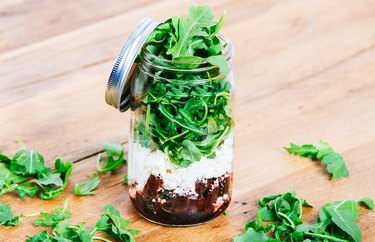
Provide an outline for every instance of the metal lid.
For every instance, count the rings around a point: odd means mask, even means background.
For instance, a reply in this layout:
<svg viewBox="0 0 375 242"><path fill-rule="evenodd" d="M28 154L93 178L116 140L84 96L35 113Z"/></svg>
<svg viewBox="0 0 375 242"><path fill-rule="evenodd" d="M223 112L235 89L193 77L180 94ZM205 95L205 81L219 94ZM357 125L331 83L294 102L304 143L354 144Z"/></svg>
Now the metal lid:
<svg viewBox="0 0 375 242"><path fill-rule="evenodd" d="M136 66L134 62L138 54L151 32L155 29L159 22L149 18L144 18L136 25L123 46L117 58L111 73L108 81L107 86L105 93L105 99L108 104L113 106L118 109L122 112L126 111L130 105L130 82L129 80Z"/></svg>

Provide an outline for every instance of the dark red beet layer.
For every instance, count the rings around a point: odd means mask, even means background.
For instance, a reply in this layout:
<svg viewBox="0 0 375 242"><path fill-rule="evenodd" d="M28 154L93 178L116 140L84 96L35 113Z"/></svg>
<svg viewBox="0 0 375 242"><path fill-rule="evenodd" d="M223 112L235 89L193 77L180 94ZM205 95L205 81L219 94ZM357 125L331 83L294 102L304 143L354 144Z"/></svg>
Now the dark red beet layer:
<svg viewBox="0 0 375 242"><path fill-rule="evenodd" d="M195 190L198 195L177 195L173 193L173 190L165 190L163 187L163 180L159 177L151 175L147 181L143 191L131 192L137 189L133 186L130 187L131 201L138 212L148 219L161 224L182 226L185 225L192 225L202 223L210 220L221 214L229 205L231 198L231 189L232 177L229 173L220 177L201 180L196 182L196 186ZM223 196L223 199L217 199Z"/></svg>

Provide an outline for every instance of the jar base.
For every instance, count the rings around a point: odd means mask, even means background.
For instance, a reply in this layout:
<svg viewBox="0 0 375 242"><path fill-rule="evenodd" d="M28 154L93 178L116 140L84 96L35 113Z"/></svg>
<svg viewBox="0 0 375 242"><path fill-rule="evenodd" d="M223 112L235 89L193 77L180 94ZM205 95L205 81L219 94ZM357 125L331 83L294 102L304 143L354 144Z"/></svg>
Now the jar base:
<svg viewBox="0 0 375 242"><path fill-rule="evenodd" d="M129 193L131 201L134 207L139 214L146 219L151 222L165 226L176 227L183 227L196 226L207 222L222 214L227 208L231 200L231 195L230 186L232 178L231 174L226 174L219 177L201 180L196 182L196 188L195 192L199 195L189 195L177 194L172 190L165 190L162 185L164 180L161 177L152 175L149 178L143 190L138 190L133 184L129 188Z"/></svg>
<svg viewBox="0 0 375 242"><path fill-rule="evenodd" d="M175 228L193 227L205 224L209 222L215 218L202 222L191 224L169 224L156 221L149 218L148 218L142 214L138 212L139 215L143 218L149 222L166 227L177 227Z"/></svg>

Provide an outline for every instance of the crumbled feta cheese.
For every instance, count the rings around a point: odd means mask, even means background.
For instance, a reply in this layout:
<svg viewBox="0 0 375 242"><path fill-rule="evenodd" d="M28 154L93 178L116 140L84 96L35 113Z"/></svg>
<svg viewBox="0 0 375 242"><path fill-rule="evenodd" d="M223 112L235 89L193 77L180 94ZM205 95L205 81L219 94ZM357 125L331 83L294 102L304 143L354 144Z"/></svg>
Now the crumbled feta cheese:
<svg viewBox="0 0 375 242"><path fill-rule="evenodd" d="M169 162L168 156L159 150L153 151L150 149L143 147L137 143L130 143L128 155L128 172L129 184L134 184L138 190L143 190L144 187L150 175L160 176L163 180L165 189L172 190L178 194L195 194L195 183L199 180L219 177L232 172L233 146L233 135L232 133L216 151L216 157L212 159L202 156L201 160L197 162L194 162L186 168L177 166L170 161Z"/></svg>

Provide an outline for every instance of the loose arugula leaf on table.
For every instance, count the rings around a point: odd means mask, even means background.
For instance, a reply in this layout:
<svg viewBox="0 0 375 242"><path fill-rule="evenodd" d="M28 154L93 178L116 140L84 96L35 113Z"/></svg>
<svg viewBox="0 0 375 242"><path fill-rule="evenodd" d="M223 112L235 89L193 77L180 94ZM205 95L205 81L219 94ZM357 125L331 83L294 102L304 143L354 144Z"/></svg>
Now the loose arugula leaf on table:
<svg viewBox="0 0 375 242"><path fill-rule="evenodd" d="M16 190L17 186L18 188L18 183L20 183L26 180L26 178L15 174L15 173L10 170L10 165L6 163L0 163L0 195Z"/></svg>
<svg viewBox="0 0 375 242"><path fill-rule="evenodd" d="M263 226L262 221L275 221L273 227L274 235L276 239L280 239L286 236L293 231L294 228L302 223L302 209L304 206L310 207L307 201L297 196L293 190L284 194L273 195L262 198L259 202L261 209L258 210L256 220L249 223L244 228L252 228L258 231L263 231L267 232L267 228Z"/></svg>
<svg viewBox="0 0 375 242"><path fill-rule="evenodd" d="M22 149L16 153L11 161L11 164L10 169L16 174L24 176L35 176L39 178L45 174L49 174L51 170L45 166L44 156L33 150L30 150Z"/></svg>
<svg viewBox="0 0 375 242"><path fill-rule="evenodd" d="M116 169L122 165L125 164L126 160L124 158L124 150L122 145L120 144L115 144L105 143L104 145L103 143L103 148L106 154L106 160L104 165L102 165L103 159L100 153L98 156L97 163L96 162L97 169L99 172L103 172L112 171Z"/></svg>
<svg viewBox="0 0 375 242"><path fill-rule="evenodd" d="M41 212L40 215L43 218L39 218L34 221L34 225L37 226L52 227L52 231L51 235L47 230L44 230L38 234L28 237L27 241L35 242L54 241L75 241L92 242L92 231L85 230L84 223L77 225L70 225L69 222L71 215L69 208L68 200L67 199L63 206L58 207L54 209L50 212Z"/></svg>
<svg viewBox="0 0 375 242"><path fill-rule="evenodd" d="M0 150L0 162L7 163L9 163L11 161L11 157L10 159L7 155L3 154Z"/></svg>
<svg viewBox="0 0 375 242"><path fill-rule="evenodd" d="M371 198L367 197L363 197L356 200L356 201L358 204L359 205L367 208L371 210L374 210L375 206L374 202Z"/></svg>
<svg viewBox="0 0 375 242"><path fill-rule="evenodd" d="M51 238L51 236L49 235L47 230L43 230L43 231L37 234L32 236L28 236L28 239L25 240L28 242L37 242L52 241Z"/></svg>
<svg viewBox="0 0 375 242"><path fill-rule="evenodd" d="M62 185L61 186L57 186L53 185L44 186L37 181L36 182L41 186L44 191L39 194L39 197L43 199L52 199L56 197L62 193L66 187L68 183L73 167L73 165L70 161L64 162L60 159L55 160L55 173L59 174L59 175L63 181Z"/></svg>
<svg viewBox="0 0 375 242"><path fill-rule="evenodd" d="M57 226L60 222L66 219L70 219L71 213L69 210L69 200L66 200L62 207L61 206L57 207L50 212L41 212L40 215L43 218L39 218L34 221L34 225L36 226L53 227Z"/></svg>
<svg viewBox="0 0 375 242"><path fill-rule="evenodd" d="M257 231L252 228L249 228L242 234L234 238L234 242L259 242L268 241L272 241L269 236L268 234L263 231Z"/></svg>
<svg viewBox="0 0 375 242"><path fill-rule="evenodd" d="M94 191L98 186L100 182L100 180L98 174L94 173L93 172L91 179L87 182L83 182L76 184L75 183L74 191L75 195L81 196L86 195L94 195L95 193Z"/></svg>
<svg viewBox="0 0 375 242"><path fill-rule="evenodd" d="M19 193L19 197L20 195L21 199L23 199L27 196L32 197L39 191L39 187L33 185L32 181L29 181L17 186L15 190Z"/></svg>
<svg viewBox="0 0 375 242"><path fill-rule="evenodd" d="M140 231L132 229L127 229L131 222L121 217L120 212L111 205L105 205L103 213L99 219L96 225L97 231L103 231L114 239L124 241L128 241L135 242L134 236Z"/></svg>
<svg viewBox="0 0 375 242"><path fill-rule="evenodd" d="M35 220L35 225L38 226L52 227L52 232L50 233L46 230L45 230L33 236L28 237L27 241L32 242L40 242L49 241L53 242L68 241L75 241L90 242L94 240L105 241L109 241L95 234L98 232L103 232L109 235L112 239L130 242L134 242L134 235L140 231L126 228L130 225L130 221L122 218L118 210L113 207L112 205L108 204L104 207L103 213L97 222L96 225L89 229L85 229L85 222L75 225L70 224L70 218L71 214L69 210L68 201L63 206L55 208L54 210L48 213L41 212L42 218Z"/></svg>
<svg viewBox="0 0 375 242"><path fill-rule="evenodd" d="M0 226L14 226L18 225L19 221L19 220L21 216L14 216L14 215L10 206L2 203L0 201Z"/></svg>
<svg viewBox="0 0 375 242"><path fill-rule="evenodd" d="M39 196L44 199L52 199L61 193L66 186L72 169L72 162L63 162L59 159L56 159L55 164L55 169L53 170L45 165L44 157L39 153L33 150L27 150L21 142L21 150L16 153L12 159L0 152L0 195L14 191L18 192L21 198L23 199L27 196L33 196L39 192Z"/></svg>
<svg viewBox="0 0 375 242"><path fill-rule="evenodd" d="M327 166L327 171L332 175L332 179L345 177L349 176L349 172L346 166L345 161L341 155L335 152L329 144L322 141L318 141L315 145L309 144L305 144L300 146L292 143L291 142L290 147L283 147L287 150L289 154L293 154L309 158L315 160L320 160L322 164Z"/></svg>
<svg viewBox="0 0 375 242"><path fill-rule="evenodd" d="M363 205L370 209L373 209L373 201L369 198L362 198L355 200L335 201L337 202L329 203L321 207L317 221L310 224L303 223L302 219L303 207L310 206L305 200L299 197L293 191L284 194L272 195L265 197L259 201L260 208L257 210L256 219L246 224L244 233L234 238L234 242L251 241L291 241L295 242L318 241L328 241L347 242L352 241L356 242L361 241L361 232L359 226L355 221L359 218L358 205Z"/></svg>

